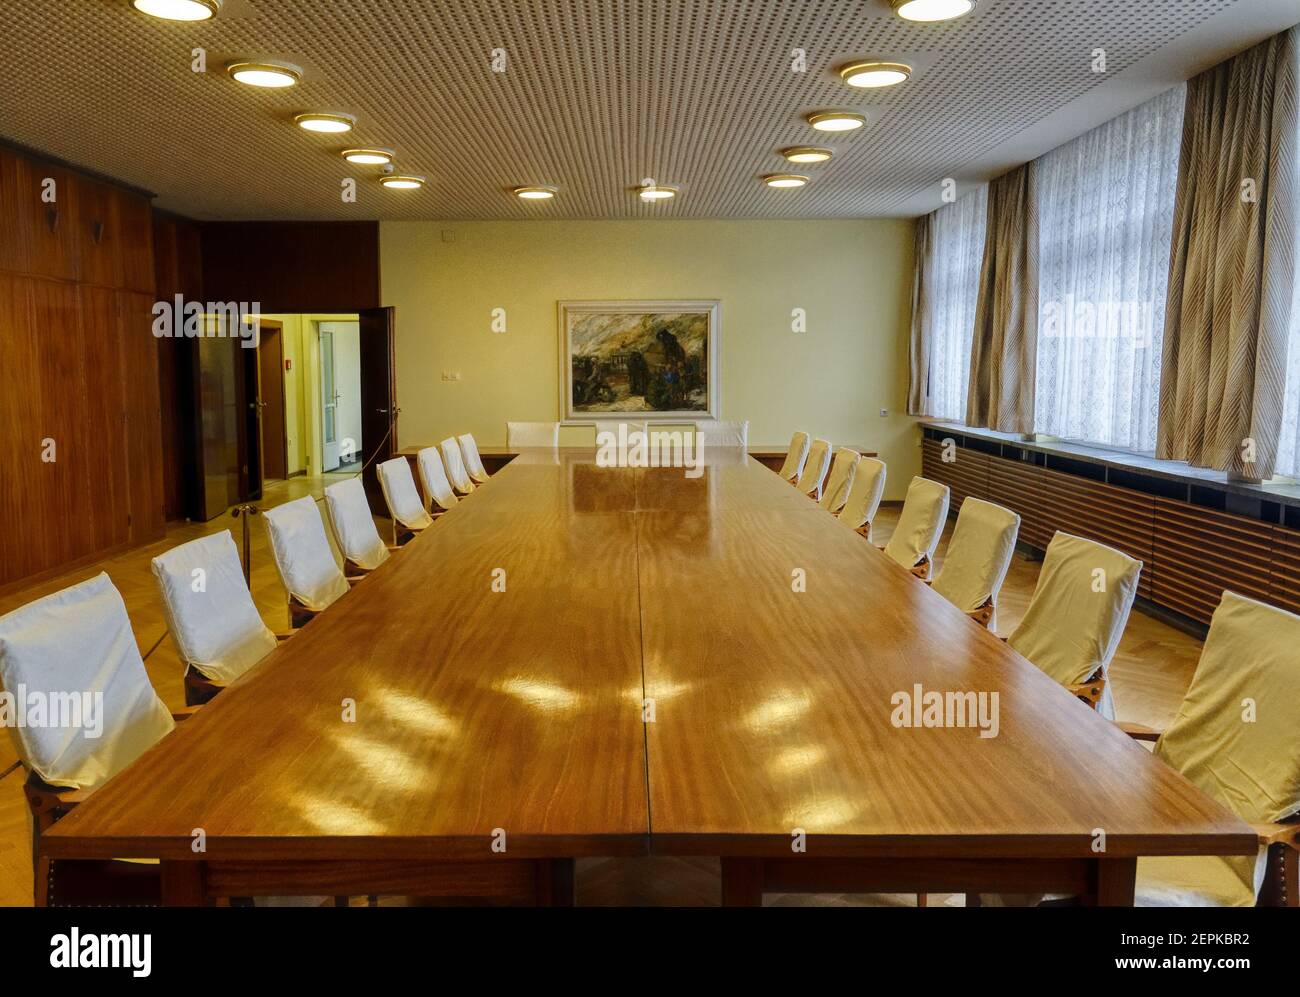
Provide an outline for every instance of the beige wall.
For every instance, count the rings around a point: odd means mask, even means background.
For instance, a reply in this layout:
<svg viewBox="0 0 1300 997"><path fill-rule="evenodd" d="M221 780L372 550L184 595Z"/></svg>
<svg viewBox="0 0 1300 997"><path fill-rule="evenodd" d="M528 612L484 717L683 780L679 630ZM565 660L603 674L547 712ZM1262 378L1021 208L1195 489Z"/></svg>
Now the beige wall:
<svg viewBox="0 0 1300 997"><path fill-rule="evenodd" d="M888 498L901 498L920 461L914 422L906 416L908 327L912 265L912 222L904 220L789 221L381 222L382 300L395 308L400 446L424 444L469 431L484 445L505 445L505 421L558 419L558 353L555 302L562 299L721 299L721 419L750 419L750 442L785 447L796 429L879 452L890 465ZM591 429L565 428L561 442L591 445ZM506 309L508 332L496 335L490 328L492 309ZM790 331L794 308L806 309L808 332ZM460 372L460 381L442 381L443 371Z"/></svg>

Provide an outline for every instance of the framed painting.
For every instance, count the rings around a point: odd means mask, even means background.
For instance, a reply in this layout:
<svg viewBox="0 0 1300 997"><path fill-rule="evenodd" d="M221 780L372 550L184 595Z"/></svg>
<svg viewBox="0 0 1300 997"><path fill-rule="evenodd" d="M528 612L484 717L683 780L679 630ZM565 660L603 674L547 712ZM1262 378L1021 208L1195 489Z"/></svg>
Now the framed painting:
<svg viewBox="0 0 1300 997"><path fill-rule="evenodd" d="M670 422L718 417L719 379L720 300L648 300L644 301L559 301L558 306L561 420L570 424L625 417L640 422Z"/></svg>

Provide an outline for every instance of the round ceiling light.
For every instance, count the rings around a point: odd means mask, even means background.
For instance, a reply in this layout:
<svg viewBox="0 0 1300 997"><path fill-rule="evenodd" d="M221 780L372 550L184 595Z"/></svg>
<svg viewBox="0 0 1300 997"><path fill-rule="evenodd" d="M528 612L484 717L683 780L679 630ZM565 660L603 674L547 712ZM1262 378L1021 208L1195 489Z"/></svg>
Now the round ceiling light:
<svg viewBox="0 0 1300 997"><path fill-rule="evenodd" d="M426 178L418 175L392 175L381 178L380 183L387 188L407 190L420 188L426 183Z"/></svg>
<svg viewBox="0 0 1300 997"><path fill-rule="evenodd" d="M353 115L325 113L304 113L296 116L294 120L297 125L305 130L322 133L341 133L350 131L356 123L356 119Z"/></svg>
<svg viewBox="0 0 1300 997"><path fill-rule="evenodd" d="M538 185L514 187L513 192L518 198L529 200L543 200L552 198L557 194L557 190L554 186Z"/></svg>
<svg viewBox="0 0 1300 997"><path fill-rule="evenodd" d="M922 22L936 22L954 19L968 14L976 5L975 0L892 0L893 9L901 17L907 20Z"/></svg>
<svg viewBox="0 0 1300 997"><path fill-rule="evenodd" d="M806 119L813 128L821 131L834 132L850 131L863 127L866 122L865 116L854 112L844 111L822 111L807 115Z"/></svg>
<svg viewBox="0 0 1300 997"><path fill-rule="evenodd" d="M901 63L879 62L858 62L841 67L839 73L844 82L850 86L861 88L879 88L897 85L909 79L912 71L910 66Z"/></svg>
<svg viewBox="0 0 1300 997"><path fill-rule="evenodd" d="M392 162L395 157L395 151L387 148L355 148L342 151L342 156L349 162L360 165L386 165Z"/></svg>
<svg viewBox="0 0 1300 997"><path fill-rule="evenodd" d="M807 146L782 148L779 153L788 161L794 163L816 163L828 161L832 156L832 150L824 148Z"/></svg>
<svg viewBox="0 0 1300 997"><path fill-rule="evenodd" d="M220 8L220 0L130 0L130 5L140 13L167 20L190 22L205 21L216 16Z"/></svg>
<svg viewBox="0 0 1300 997"><path fill-rule="evenodd" d="M664 200L674 198L679 190L675 187L662 185L646 185L638 188L639 197L643 200L650 201Z"/></svg>
<svg viewBox="0 0 1300 997"><path fill-rule="evenodd" d="M273 61L263 62L236 62L228 65L227 70L231 77L242 84L263 88L286 88L294 85L302 78L302 68L289 63Z"/></svg>
<svg viewBox="0 0 1300 997"><path fill-rule="evenodd" d="M809 177L796 174L769 174L762 178L764 183L769 187L782 189L803 187L808 181Z"/></svg>

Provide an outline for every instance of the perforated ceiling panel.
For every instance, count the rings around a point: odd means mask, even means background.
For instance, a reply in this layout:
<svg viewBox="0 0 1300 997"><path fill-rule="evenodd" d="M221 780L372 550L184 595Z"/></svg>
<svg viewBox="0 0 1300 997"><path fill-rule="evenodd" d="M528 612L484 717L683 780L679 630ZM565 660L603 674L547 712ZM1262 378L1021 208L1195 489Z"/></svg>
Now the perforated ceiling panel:
<svg viewBox="0 0 1300 997"><path fill-rule="evenodd" d="M227 0L217 20L192 26L136 15L123 0L0 0L0 136L157 192L159 206L201 218L381 218L858 217L916 213L945 177L970 178L999 146L1100 88L1111 88L1122 103L1125 71L1162 51L1205 47L1206 23L1215 20L1215 45L1230 35L1233 10L1277 6L1270 0L983 0L971 16L942 25L911 24L893 16L885 0L337 0ZM348 166L336 153L349 144L395 146L399 171L426 174L431 183L418 193L384 190L372 168ZM917 67L912 81L888 91L855 91L841 84L833 67L856 56L903 60ZM283 58L306 68L301 85L280 92L236 85L222 71L227 60L252 56ZM760 175L789 168L775 150L810 142L835 149L832 162L803 168L813 181L800 191L763 187ZM345 139L304 133L290 119L305 110L343 110L359 116L359 127ZM868 114L869 125L849 136L812 132L800 114L823 107L846 107ZM647 206L632 191L646 177L682 188L676 200ZM555 184L561 195L551 202L522 202L508 192L519 184ZM340 180L358 179L357 203L342 201ZM191 71L192 48L206 49L208 73ZM1105 48L1106 73L1093 72L1093 50ZM506 50L505 72L492 72L493 49ZM793 71L794 49L806 51L807 72Z"/></svg>

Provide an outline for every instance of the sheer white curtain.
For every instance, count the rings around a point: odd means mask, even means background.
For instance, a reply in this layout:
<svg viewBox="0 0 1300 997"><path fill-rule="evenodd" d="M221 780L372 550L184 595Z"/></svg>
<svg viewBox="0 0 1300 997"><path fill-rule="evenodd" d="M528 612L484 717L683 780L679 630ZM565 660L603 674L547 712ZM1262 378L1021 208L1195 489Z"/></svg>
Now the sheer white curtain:
<svg viewBox="0 0 1300 997"><path fill-rule="evenodd" d="M926 336L929 344L929 415L959 422L965 418L975 310L985 238L987 206L987 187L981 186L978 190L934 212L930 255L925 276L928 299L922 335Z"/></svg>
<svg viewBox="0 0 1300 997"><path fill-rule="evenodd" d="M1275 469L1275 474L1300 478L1300 254L1294 261L1295 273L1283 411ZM1297 145L1297 167L1296 176L1300 178L1300 141Z"/></svg>
<svg viewBox="0 0 1300 997"><path fill-rule="evenodd" d="M1040 158L1037 165L1037 195L1040 227L1039 320L1035 430L1039 433L1141 451L1155 450L1164 317L1181 140L1185 87L1180 86Z"/></svg>

